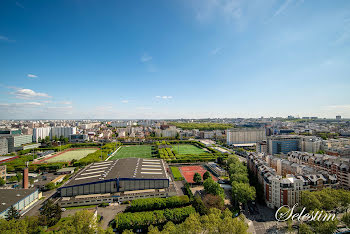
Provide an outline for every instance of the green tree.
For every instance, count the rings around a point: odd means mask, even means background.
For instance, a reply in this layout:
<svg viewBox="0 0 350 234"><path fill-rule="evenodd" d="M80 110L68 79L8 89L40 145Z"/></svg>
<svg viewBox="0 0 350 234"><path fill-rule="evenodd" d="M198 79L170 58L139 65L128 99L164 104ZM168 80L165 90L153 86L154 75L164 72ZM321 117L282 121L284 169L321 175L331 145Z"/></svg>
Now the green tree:
<svg viewBox="0 0 350 234"><path fill-rule="evenodd" d="M245 204L249 201L251 201L255 200L256 196L256 193L255 188L246 183L234 182L232 184L232 192L235 202L239 202L243 204Z"/></svg>
<svg viewBox="0 0 350 234"><path fill-rule="evenodd" d="M211 208L215 208L221 210L225 209L224 208L224 201L221 197L217 195L208 194L203 198L203 202L205 206L209 209Z"/></svg>
<svg viewBox="0 0 350 234"><path fill-rule="evenodd" d="M69 141L69 140L66 136L63 140L66 145Z"/></svg>
<svg viewBox="0 0 350 234"><path fill-rule="evenodd" d="M51 137L47 136L45 138L45 143L46 143L50 142L50 138Z"/></svg>
<svg viewBox="0 0 350 234"><path fill-rule="evenodd" d="M207 208L204 204L200 196L198 195L197 195L193 198L192 205L200 215L204 215L208 213L208 209Z"/></svg>
<svg viewBox="0 0 350 234"><path fill-rule="evenodd" d="M40 213L40 219L44 227L45 226L49 226L49 227L54 225L60 220L62 212L61 208L58 204L54 204L52 200L50 198L44 205L42 210Z"/></svg>
<svg viewBox="0 0 350 234"><path fill-rule="evenodd" d="M20 217L20 215L17 209L11 205L6 215L6 220L8 221L14 219L19 219Z"/></svg>
<svg viewBox="0 0 350 234"><path fill-rule="evenodd" d="M200 174L196 172L193 177L193 181L198 184L202 181L202 178Z"/></svg>
<svg viewBox="0 0 350 234"><path fill-rule="evenodd" d="M212 176L210 174L207 170L203 175L203 180L205 180L210 177Z"/></svg>
<svg viewBox="0 0 350 234"><path fill-rule="evenodd" d="M1 176L0 178L0 186L2 186L6 184L6 182Z"/></svg>
<svg viewBox="0 0 350 234"><path fill-rule="evenodd" d="M299 234L314 234L314 232L313 232L311 227L305 223L301 223L299 226Z"/></svg>
<svg viewBox="0 0 350 234"><path fill-rule="evenodd" d="M45 185L45 189L48 190L56 189L54 188L56 187L55 184L53 182L49 182L49 183Z"/></svg>
<svg viewBox="0 0 350 234"><path fill-rule="evenodd" d="M320 201L318 199L316 195L316 193L308 191L302 191L301 196L301 205L307 209L305 210L311 211L309 210L321 209L322 205Z"/></svg>
<svg viewBox="0 0 350 234"><path fill-rule="evenodd" d="M219 195L223 200L224 198L224 189L220 187L221 186L210 177L204 181L203 185L206 192L213 195Z"/></svg>
<svg viewBox="0 0 350 234"><path fill-rule="evenodd" d="M74 215L67 218L62 222L60 221L57 225L53 226L55 231L56 229L61 233L72 233L85 234L104 233L104 231L98 227L96 218L94 217L94 213L90 212L86 210L77 211Z"/></svg>
<svg viewBox="0 0 350 234"><path fill-rule="evenodd" d="M345 213L342 217L341 221L348 227L350 227L350 213L346 212L348 213Z"/></svg>

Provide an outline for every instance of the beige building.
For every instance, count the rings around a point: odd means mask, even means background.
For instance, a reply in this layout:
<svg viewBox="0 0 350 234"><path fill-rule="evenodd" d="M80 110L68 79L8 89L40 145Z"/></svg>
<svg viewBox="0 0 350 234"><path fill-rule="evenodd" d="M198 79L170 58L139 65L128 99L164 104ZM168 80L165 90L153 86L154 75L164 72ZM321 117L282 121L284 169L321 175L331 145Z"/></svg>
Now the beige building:
<svg viewBox="0 0 350 234"><path fill-rule="evenodd" d="M265 129L249 128L233 128L235 129L231 129L227 130L227 144L231 145L234 144L256 143L260 141L266 140L266 133Z"/></svg>

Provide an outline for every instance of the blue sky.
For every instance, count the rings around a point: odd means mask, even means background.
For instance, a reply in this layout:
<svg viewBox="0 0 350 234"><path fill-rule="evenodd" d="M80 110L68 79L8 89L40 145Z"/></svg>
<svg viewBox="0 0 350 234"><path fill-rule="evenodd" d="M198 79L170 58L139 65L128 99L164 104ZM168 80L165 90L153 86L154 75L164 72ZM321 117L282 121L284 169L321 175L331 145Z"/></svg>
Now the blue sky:
<svg viewBox="0 0 350 234"><path fill-rule="evenodd" d="M29 118L179 118L284 116L290 115L332 117L338 114L350 118L350 1L266 0L262 1L216 0L143 1L91 0L1 0L0 5L0 118L6 119Z"/></svg>

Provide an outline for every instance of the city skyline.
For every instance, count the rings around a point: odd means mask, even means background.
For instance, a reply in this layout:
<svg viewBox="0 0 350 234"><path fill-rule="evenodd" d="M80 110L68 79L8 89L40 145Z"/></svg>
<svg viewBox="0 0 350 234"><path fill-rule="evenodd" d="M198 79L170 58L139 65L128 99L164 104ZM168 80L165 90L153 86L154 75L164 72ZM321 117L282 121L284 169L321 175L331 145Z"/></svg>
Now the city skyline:
<svg viewBox="0 0 350 234"><path fill-rule="evenodd" d="M154 1L140 2L136 5L129 2L106 1L102 4L96 1L22 1L2 1L0 7L0 119L148 119L265 117L312 116L332 118L339 114L344 118L350 118L349 70L350 48L350 1L340 1L335 4L324 1L312 2L299 0L273 1L229 1L200 0L168 2Z"/></svg>

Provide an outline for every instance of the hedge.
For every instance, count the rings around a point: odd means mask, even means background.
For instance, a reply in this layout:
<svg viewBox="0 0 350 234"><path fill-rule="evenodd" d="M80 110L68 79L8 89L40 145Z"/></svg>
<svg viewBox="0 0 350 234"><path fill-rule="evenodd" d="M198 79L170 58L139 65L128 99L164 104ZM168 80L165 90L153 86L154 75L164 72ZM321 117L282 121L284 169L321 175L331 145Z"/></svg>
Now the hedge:
<svg viewBox="0 0 350 234"><path fill-rule="evenodd" d="M116 216L115 221L116 227L118 231L122 231L126 229L131 229L135 230L140 229L146 230L150 225L158 225L163 224L171 220L174 223L179 223L184 221L191 214L195 213L197 211L191 206L186 206L188 207L170 209L160 210L141 212L129 213L131 212L121 213Z"/></svg>
<svg viewBox="0 0 350 234"><path fill-rule="evenodd" d="M184 195L185 196L176 196L165 198L153 198L137 199L132 201L130 207L128 207L127 211L133 212L146 211L155 210L159 209L172 208L184 206L189 204L189 200L188 196Z"/></svg>

